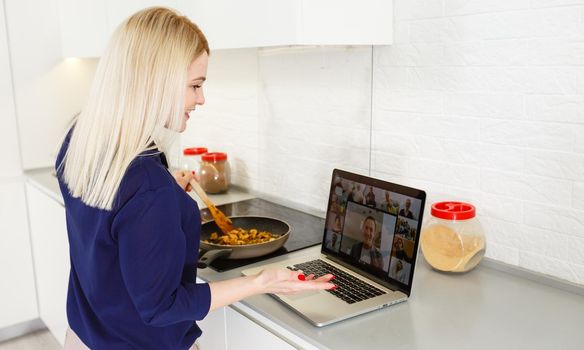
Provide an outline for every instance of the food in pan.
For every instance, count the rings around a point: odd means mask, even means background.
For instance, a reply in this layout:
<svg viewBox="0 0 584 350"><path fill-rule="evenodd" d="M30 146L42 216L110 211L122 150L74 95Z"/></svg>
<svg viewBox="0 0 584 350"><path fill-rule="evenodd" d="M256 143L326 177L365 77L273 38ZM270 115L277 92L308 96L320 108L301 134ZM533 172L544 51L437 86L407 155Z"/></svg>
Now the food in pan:
<svg viewBox="0 0 584 350"><path fill-rule="evenodd" d="M280 237L279 235L275 235L270 232L266 231L259 231L256 229L251 229L247 230L242 228L236 228L225 234L218 234L217 232L213 232L208 239L203 241L207 243L225 245L242 245L262 243L268 242L276 239Z"/></svg>

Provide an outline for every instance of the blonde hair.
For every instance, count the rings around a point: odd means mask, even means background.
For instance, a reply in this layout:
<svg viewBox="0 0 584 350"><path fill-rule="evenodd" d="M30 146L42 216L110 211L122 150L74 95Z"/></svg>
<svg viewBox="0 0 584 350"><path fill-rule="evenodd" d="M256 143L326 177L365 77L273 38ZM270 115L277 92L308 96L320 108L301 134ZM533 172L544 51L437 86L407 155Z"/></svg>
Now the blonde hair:
<svg viewBox="0 0 584 350"><path fill-rule="evenodd" d="M156 148L166 149L178 134L184 113L184 95L187 83L187 71L191 62L205 52L210 53L208 42L199 28L187 18L167 8L155 7L137 12L122 23L113 34L98 65L87 103L76 121L65 157L59 167L63 166L63 180L73 197L79 198L89 206L107 210L112 210L115 197L123 177L131 162L144 151Z"/></svg>

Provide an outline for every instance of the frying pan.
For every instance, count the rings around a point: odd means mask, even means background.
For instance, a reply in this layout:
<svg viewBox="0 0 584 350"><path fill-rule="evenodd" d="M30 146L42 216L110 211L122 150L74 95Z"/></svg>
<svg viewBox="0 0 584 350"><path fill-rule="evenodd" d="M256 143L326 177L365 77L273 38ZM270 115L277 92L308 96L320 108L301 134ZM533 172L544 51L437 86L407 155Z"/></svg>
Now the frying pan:
<svg viewBox="0 0 584 350"><path fill-rule="evenodd" d="M288 239L291 229L289 224L281 220L269 217L259 216L237 216L230 217L234 228L253 229L260 231L268 231L279 237L274 240L262 243L243 245L223 245L203 242L208 239L213 232L222 233L214 221L209 221L202 224L200 248L206 252L199 258L198 265L199 268L205 268L215 260L219 258L234 259L242 259L258 257L272 253L283 246Z"/></svg>

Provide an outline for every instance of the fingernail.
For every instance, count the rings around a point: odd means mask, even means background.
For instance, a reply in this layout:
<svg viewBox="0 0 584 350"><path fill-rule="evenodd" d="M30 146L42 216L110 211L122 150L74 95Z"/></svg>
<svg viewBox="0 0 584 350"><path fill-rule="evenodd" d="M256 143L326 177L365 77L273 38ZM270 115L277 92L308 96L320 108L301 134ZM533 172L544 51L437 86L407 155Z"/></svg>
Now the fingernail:
<svg viewBox="0 0 584 350"><path fill-rule="evenodd" d="M333 275L330 279L329 281L334 279L337 277Z"/></svg>
<svg viewBox="0 0 584 350"><path fill-rule="evenodd" d="M305 281L306 278L305 275L301 274L299 274L298 277L299 280L304 281Z"/></svg>
<svg viewBox="0 0 584 350"><path fill-rule="evenodd" d="M192 175L195 175L195 171L192 171Z"/></svg>
<svg viewBox="0 0 584 350"><path fill-rule="evenodd" d="M333 287L329 288L329 290L333 290L337 289L337 287L335 284Z"/></svg>

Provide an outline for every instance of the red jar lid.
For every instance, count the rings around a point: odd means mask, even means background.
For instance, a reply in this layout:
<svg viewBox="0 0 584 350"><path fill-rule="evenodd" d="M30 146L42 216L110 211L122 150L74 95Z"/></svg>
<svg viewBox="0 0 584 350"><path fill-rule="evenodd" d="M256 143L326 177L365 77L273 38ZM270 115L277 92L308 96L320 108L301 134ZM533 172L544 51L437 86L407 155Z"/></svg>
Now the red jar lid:
<svg viewBox="0 0 584 350"><path fill-rule="evenodd" d="M205 161L213 161L211 162L219 161L223 161L227 160L227 155L226 153L218 152L209 152L211 153L206 153L201 156L202 160Z"/></svg>
<svg viewBox="0 0 584 350"><path fill-rule="evenodd" d="M208 149L204 147L195 147L191 148L186 148L183 150L183 154L186 155L198 155L203 154L208 152Z"/></svg>
<svg viewBox="0 0 584 350"><path fill-rule="evenodd" d="M431 215L435 217L447 220L465 220L473 218L476 216L476 208L471 204L463 202L445 201L447 202L442 202L434 203L431 208Z"/></svg>

